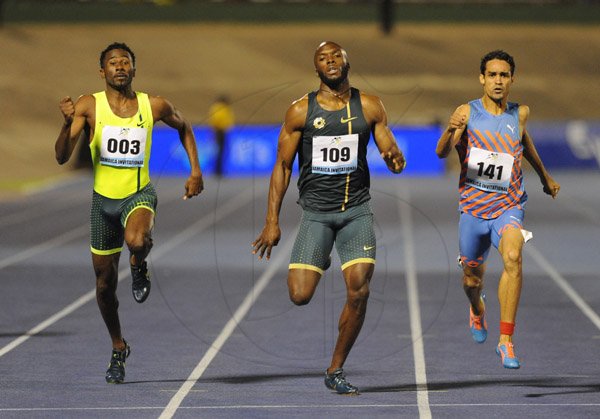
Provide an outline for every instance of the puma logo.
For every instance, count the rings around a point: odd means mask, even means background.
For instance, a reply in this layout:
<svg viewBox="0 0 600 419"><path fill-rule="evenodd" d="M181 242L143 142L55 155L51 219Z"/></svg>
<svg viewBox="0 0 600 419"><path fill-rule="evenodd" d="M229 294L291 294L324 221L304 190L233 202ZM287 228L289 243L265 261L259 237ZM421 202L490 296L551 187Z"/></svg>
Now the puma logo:
<svg viewBox="0 0 600 419"><path fill-rule="evenodd" d="M511 131L513 135L514 133L515 127L513 127L509 124L507 124L507 129L508 127Z"/></svg>
<svg viewBox="0 0 600 419"><path fill-rule="evenodd" d="M344 124L345 123L347 123L355 119L357 119L357 117L355 116L353 117L346 118L342 117L341 116L340 122Z"/></svg>

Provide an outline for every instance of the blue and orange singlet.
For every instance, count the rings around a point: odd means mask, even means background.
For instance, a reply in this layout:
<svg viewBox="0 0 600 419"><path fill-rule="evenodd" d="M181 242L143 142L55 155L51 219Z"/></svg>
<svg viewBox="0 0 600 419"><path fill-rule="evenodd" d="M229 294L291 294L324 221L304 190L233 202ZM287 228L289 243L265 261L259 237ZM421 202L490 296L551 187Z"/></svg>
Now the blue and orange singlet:
<svg viewBox="0 0 600 419"><path fill-rule="evenodd" d="M459 183L460 203L460 211L479 218L492 219L497 217L509 208L523 209L527 196L524 187L521 163L523 154L519 123L519 104L509 102L505 111L499 115L494 115L486 111L481 99L470 101L470 115L465 133L456 147L461 164L461 170Z"/></svg>

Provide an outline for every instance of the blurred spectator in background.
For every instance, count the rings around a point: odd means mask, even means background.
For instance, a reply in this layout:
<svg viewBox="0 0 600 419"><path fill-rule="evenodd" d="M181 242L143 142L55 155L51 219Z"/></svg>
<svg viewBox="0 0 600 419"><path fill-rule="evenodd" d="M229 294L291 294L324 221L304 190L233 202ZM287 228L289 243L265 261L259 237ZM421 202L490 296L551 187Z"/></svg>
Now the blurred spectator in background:
<svg viewBox="0 0 600 419"><path fill-rule="evenodd" d="M228 132L234 124L234 114L230 104L229 98L225 95L220 95L209 108L209 119L208 123L214 132L214 136L218 149L218 151L215 166L215 174L220 177L223 173L223 157L224 145L226 141L226 137Z"/></svg>

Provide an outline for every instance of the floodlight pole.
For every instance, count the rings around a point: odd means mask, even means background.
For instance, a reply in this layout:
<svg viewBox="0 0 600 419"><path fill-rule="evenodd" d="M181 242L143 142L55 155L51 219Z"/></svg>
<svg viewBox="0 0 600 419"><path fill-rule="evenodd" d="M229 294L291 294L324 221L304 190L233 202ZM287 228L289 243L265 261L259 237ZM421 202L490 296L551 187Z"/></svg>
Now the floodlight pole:
<svg viewBox="0 0 600 419"><path fill-rule="evenodd" d="M380 7L381 15L381 24L382 30L385 35L389 35L393 28L394 19L393 14L393 0L381 0L381 9Z"/></svg>

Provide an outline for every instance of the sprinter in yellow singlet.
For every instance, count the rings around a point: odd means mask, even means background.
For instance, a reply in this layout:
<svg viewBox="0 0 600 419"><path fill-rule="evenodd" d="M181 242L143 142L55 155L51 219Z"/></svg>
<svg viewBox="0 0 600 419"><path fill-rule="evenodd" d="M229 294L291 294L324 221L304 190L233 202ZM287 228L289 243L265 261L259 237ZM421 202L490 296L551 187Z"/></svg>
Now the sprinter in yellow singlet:
<svg viewBox="0 0 600 419"><path fill-rule="evenodd" d="M64 118L64 123L55 144L56 158L59 164L63 164L69 160L82 131L88 134L94 170L94 187L91 214L91 249L93 266L96 274L96 295L99 308L112 340L112 355L105 378L108 383L123 383L125 375L125 360L130 352L129 346L122 336L118 312L118 300L116 295L118 266L123 243L127 244L132 275L132 292L135 300L141 304L149 295L151 285L148 274L146 260L153 243L151 235L157 201L156 193L150 181L148 164L150 157L153 125L160 121L177 130L191 166L191 172L185 184L183 199L192 198L203 191L203 180L198 158L195 138L190 124L176 108L166 99L134 91L131 83L135 75L135 55L125 43L113 43L100 53L100 77L105 80L105 90L89 95L83 95L74 103L70 97L62 98L59 106Z"/></svg>

